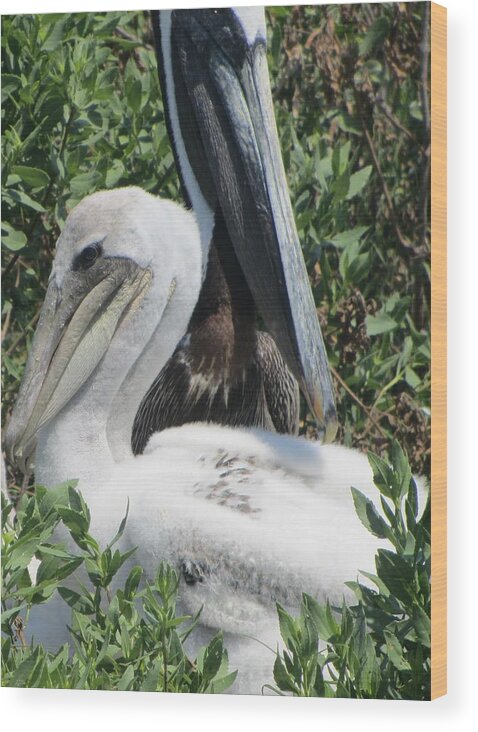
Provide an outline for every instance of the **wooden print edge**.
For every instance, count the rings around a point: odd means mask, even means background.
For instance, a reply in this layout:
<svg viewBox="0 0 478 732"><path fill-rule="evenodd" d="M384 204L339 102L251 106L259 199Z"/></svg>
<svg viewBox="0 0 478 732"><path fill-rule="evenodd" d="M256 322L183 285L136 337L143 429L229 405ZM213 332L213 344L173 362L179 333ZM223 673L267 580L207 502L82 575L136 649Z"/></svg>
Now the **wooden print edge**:
<svg viewBox="0 0 478 732"><path fill-rule="evenodd" d="M432 2L431 7L431 182L432 280L431 287L432 357L431 498L431 574L432 578L431 597L431 700L447 693L447 505L446 496L447 474L447 396L446 388L447 370L447 285L446 242L447 220L446 202L447 168L446 130L447 110L447 9Z"/></svg>

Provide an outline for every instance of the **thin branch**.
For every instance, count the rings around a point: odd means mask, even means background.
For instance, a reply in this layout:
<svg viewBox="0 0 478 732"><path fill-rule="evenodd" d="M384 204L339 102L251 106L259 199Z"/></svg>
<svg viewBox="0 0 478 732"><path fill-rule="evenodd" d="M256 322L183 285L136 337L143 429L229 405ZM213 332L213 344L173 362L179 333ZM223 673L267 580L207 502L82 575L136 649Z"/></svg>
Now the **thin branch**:
<svg viewBox="0 0 478 732"><path fill-rule="evenodd" d="M132 42L139 46L149 49L152 49L152 45L144 43L144 41L133 35L128 32L119 26L115 27L115 32L119 37Z"/></svg>
<svg viewBox="0 0 478 732"><path fill-rule="evenodd" d="M24 630L25 627L24 622L21 616L17 616L14 621L15 632L18 639L20 640L22 648L27 648L28 646L25 635Z"/></svg>
<svg viewBox="0 0 478 732"><path fill-rule="evenodd" d="M8 332L11 321L11 319L12 307L11 306L6 315L3 327L2 326L1 337L2 342L3 342Z"/></svg>
<svg viewBox="0 0 478 732"><path fill-rule="evenodd" d="M392 110L382 98L377 94L375 98L375 103L378 107L384 114L394 127L404 134L412 141L416 144L418 142L413 134L401 123L399 119ZM418 145L423 152L426 152L419 142Z"/></svg>
<svg viewBox="0 0 478 732"><path fill-rule="evenodd" d="M9 262L5 268L4 272L2 274L2 279L5 279L15 265L20 255L20 253L15 253L17 254L14 254Z"/></svg>
<svg viewBox="0 0 478 732"><path fill-rule="evenodd" d="M13 340L5 354L6 356L10 356L14 351L18 345L23 339L26 335L27 331L34 326L39 318L41 310L41 305L35 314L32 319L28 322L26 327L24 331L23 331Z"/></svg>
<svg viewBox="0 0 478 732"><path fill-rule="evenodd" d="M341 385L358 405L360 406L367 416L370 421L376 428L385 439L389 440L389 436L372 416L371 412L371 408L367 407L339 375L335 368L331 366L330 369L333 375ZM388 415L382 414L383 417Z"/></svg>
<svg viewBox="0 0 478 732"><path fill-rule="evenodd" d="M154 48L150 45L145 43L136 37L119 27L116 27L115 32L119 37L134 43L138 46L151 50ZM142 61L139 53L137 47L131 50L135 60L135 61L139 69L144 72L146 71L146 68Z"/></svg>
<svg viewBox="0 0 478 732"><path fill-rule="evenodd" d="M19 498L28 492L29 488L31 473L30 469L27 473L25 473L23 477L19 495L18 499Z"/></svg>
<svg viewBox="0 0 478 732"><path fill-rule="evenodd" d="M412 244L405 238L400 229L395 209L389 189L385 179L371 135L361 114L363 131L370 151L375 168L382 186L392 220L396 235L402 247L409 253L413 248Z"/></svg>

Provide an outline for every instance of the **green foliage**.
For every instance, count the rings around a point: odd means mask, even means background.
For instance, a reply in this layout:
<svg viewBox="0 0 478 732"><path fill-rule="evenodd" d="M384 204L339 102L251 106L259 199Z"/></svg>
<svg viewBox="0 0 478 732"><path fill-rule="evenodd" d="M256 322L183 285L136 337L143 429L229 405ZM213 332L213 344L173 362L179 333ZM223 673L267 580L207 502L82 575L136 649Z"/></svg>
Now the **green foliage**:
<svg viewBox="0 0 478 732"><path fill-rule="evenodd" d="M35 496L22 495L13 522L13 507L2 498L2 664L4 685L68 688L218 693L231 687L237 672L230 672L221 634L216 635L206 648L201 649L195 661L188 660L183 644L200 618L177 617L178 574L170 567L161 563L153 582L143 582L143 571L138 565L131 568L125 581L112 593L111 585L120 568L135 551L122 552L114 548L123 533L127 518L126 514L115 537L103 551L89 532L90 517L88 507L71 482L49 490L37 485ZM418 521L417 489L407 460L401 448L394 442L391 465L371 453L369 458L380 497L379 509L357 489L351 488L356 510L365 528L376 536L390 541L392 549L379 549L376 556L376 574L362 572L369 585L354 581L346 583L358 598L356 606L332 608L304 593L299 616L295 619L278 604L277 609L284 650L277 654L273 670L277 693L285 692L300 696L401 699L429 699L430 691L430 540L428 507ZM55 592L71 607L71 656L66 645L53 655L39 645L28 646L25 635L32 607L50 600ZM57 541L52 533L63 525L78 549L76 554ZM82 565L89 583L76 583L75 589L62 583ZM28 567L34 555L40 561L34 585Z"/></svg>
<svg viewBox="0 0 478 732"><path fill-rule="evenodd" d="M276 658L274 676L278 693L289 692L298 696L398 699L430 699L430 547L429 510L418 520L417 490L407 459L399 446L394 442L392 465L370 453L369 458L374 474L374 482L380 492L381 512L358 490L351 488L357 513L368 532L392 542L393 550L379 549L376 558L376 574L362 573L369 581L369 586L353 581L346 583L355 593L359 604L351 607L332 608L328 603L324 606L304 593L298 618L294 618L278 605L281 634L285 648Z"/></svg>
<svg viewBox="0 0 478 732"><path fill-rule="evenodd" d="M229 673L227 655L219 632L192 662L185 653L183 645L199 619L176 615L178 575L172 568L161 563L153 582L142 582L143 570L138 566L132 567L124 583L112 593L111 584L119 570L136 550L123 552L113 548L124 531L127 515L122 521L117 534L103 551L89 532L90 511L72 482L48 490L37 485L34 497L23 495L18 505L14 522L12 504L7 504L2 493L2 683L6 686L29 687L216 693L226 690L234 681L237 672ZM71 609L70 641L74 651L72 656L66 643L55 653L49 653L40 645L27 645L28 622L32 607L48 601L56 591ZM67 529L79 551L75 555L54 539L53 532L60 524ZM74 589L61 583L82 565L89 582ZM31 579L27 566L35 555L40 560L34 584Z"/></svg>
<svg viewBox="0 0 478 732"><path fill-rule="evenodd" d="M409 455L415 472L429 473L430 344L429 329L430 307L429 128L429 17L426 3L377 3L268 9L269 59L278 128L299 232L336 381L341 439L345 444L370 448L386 457L392 440L398 439Z"/></svg>

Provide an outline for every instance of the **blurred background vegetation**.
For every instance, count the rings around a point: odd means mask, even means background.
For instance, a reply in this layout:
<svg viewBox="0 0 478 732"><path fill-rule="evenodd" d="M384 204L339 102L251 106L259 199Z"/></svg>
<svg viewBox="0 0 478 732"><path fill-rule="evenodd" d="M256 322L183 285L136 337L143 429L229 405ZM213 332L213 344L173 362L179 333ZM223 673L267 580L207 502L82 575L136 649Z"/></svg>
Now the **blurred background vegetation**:
<svg viewBox="0 0 478 732"><path fill-rule="evenodd" d="M430 204L429 21L427 3L268 7L269 61L277 121L296 219L333 370L339 415L341 442L387 455L393 438L401 442L415 472L429 474L430 446ZM134 184L161 195L180 200L179 186L164 121L148 12L4 16L2 42L2 267L3 425L9 418L44 295L56 240L70 208L94 190ZM302 431L314 431L305 415Z"/></svg>

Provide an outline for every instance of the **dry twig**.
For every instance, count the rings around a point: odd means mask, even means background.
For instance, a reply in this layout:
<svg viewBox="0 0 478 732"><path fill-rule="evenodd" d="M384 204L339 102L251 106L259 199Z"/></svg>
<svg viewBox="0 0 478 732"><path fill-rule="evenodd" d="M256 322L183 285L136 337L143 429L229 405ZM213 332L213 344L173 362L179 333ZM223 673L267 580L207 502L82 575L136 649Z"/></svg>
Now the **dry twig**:
<svg viewBox="0 0 478 732"><path fill-rule="evenodd" d="M370 421L376 428L383 437L388 440L389 436L374 418L371 413L373 410L365 405L340 376L333 366L331 366L330 369L333 375L340 384L347 392L352 398L363 410L367 415L367 416ZM381 413L381 416L388 416L384 413Z"/></svg>

